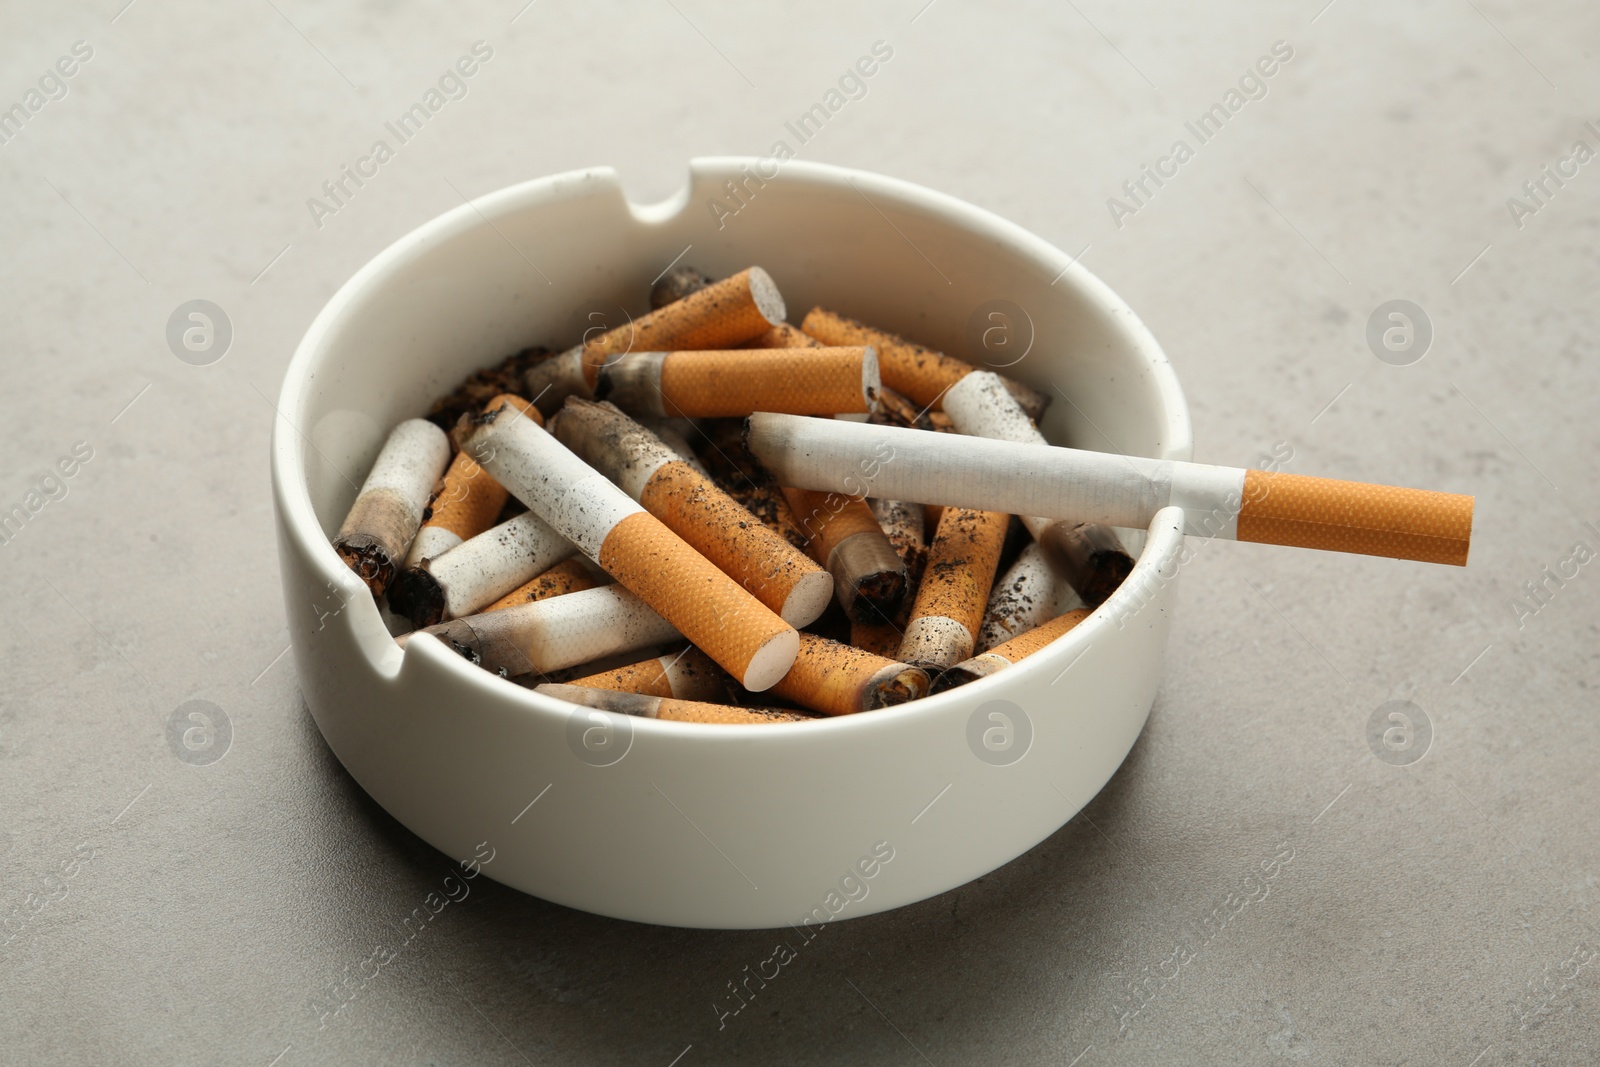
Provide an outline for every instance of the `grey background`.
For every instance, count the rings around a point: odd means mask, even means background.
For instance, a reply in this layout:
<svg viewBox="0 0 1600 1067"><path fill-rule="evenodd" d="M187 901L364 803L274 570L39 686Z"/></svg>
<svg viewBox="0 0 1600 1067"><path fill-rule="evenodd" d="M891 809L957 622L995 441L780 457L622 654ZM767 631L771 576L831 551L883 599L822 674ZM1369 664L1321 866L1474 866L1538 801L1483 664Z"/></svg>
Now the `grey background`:
<svg viewBox="0 0 1600 1067"><path fill-rule="evenodd" d="M1515 610L1527 583L1599 538L1594 470L1600 162L1588 164L1519 228L1506 200L1600 124L1599 15L1590 5L1479 0L1202 5L904 3L760 10L693 0L623 5L200 2L99 0L54 6L6 3L0 26L0 106L10 107L80 38L94 56L0 153L0 336L4 344L1 506L23 502L49 466L83 440L94 456L0 553L0 917L14 917L0 957L0 1061L171 1063L825 1063L1587 1063L1599 1055L1594 788L1597 568L1585 565L1534 614ZM1086 811L1024 858L922 905L833 927L722 1030L711 1004L772 950L775 934L674 931L592 918L477 880L320 1030L318 1004L439 887L452 865L370 803L327 752L298 695L279 592L267 480L272 401L297 338L338 285L392 239L468 197L549 172L610 163L642 202L672 194L691 154L762 153L879 38L895 56L800 154L919 181L996 211L1076 254L1129 301L1171 353L1193 406L1200 460L1245 465L1287 441L1291 470L1477 493L1476 545L1466 571L1247 545L1203 545L1188 570L1160 697L1128 764ZM479 38L495 57L345 208L316 227L304 203ZM1145 207L1116 227L1106 203L1280 39L1295 56ZM1391 298L1419 303L1436 333L1426 358L1405 368L1379 362L1364 342L1368 313ZM213 366L187 366L166 348L167 316L190 299L214 300L232 319L233 348ZM1368 716L1392 698L1422 707L1435 735L1425 759L1392 767L1368 749ZM189 699L223 708L234 735L222 760L196 767L168 747L168 716ZM1287 854L1259 900L1261 865Z"/></svg>

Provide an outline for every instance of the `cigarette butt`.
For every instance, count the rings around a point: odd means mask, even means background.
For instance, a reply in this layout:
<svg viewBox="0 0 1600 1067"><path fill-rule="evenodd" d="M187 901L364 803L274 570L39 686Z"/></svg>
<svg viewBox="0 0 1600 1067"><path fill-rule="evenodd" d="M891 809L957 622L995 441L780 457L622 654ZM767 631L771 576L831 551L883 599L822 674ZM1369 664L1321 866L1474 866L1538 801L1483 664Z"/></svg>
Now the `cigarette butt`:
<svg viewBox="0 0 1600 1067"><path fill-rule="evenodd" d="M780 322L764 333L744 343L740 347L748 349L763 348L769 349L790 348L824 347L821 342L813 338L798 328L786 322Z"/></svg>
<svg viewBox="0 0 1600 1067"><path fill-rule="evenodd" d="M651 287L649 297L652 310L658 310L712 284L714 279L710 276L689 265L681 265L670 268Z"/></svg>
<svg viewBox="0 0 1600 1067"><path fill-rule="evenodd" d="M467 451L501 483L625 587L630 589L753 692L767 689L788 671L799 648L796 630L649 513L643 507L530 419L500 420L481 426L467 442ZM539 603L559 603L579 593Z"/></svg>
<svg viewBox="0 0 1600 1067"><path fill-rule="evenodd" d="M1474 504L1473 497L1422 490L1360 483L1251 469L1244 473L1243 502L1237 518L1237 540L1364 554L1461 566L1466 566L1470 544Z"/></svg>
<svg viewBox="0 0 1600 1067"><path fill-rule="evenodd" d="M1061 521L1047 522L1038 535L1038 546L1088 606L1097 606L1105 601L1131 572L1133 561L1115 531L1105 525Z"/></svg>
<svg viewBox="0 0 1600 1067"><path fill-rule="evenodd" d="M546 414L556 410L569 394L591 399L599 370L611 358L630 352L720 349L734 346L765 332L785 318L784 300L769 275L759 267L751 267L624 324L531 368L525 377L526 391Z"/></svg>
<svg viewBox="0 0 1600 1067"><path fill-rule="evenodd" d="M1173 505L1183 510L1185 535L1287 544L1465 566L1470 543L1474 499L1468 496L1056 447L950 435L848 421L759 413L746 420L749 450L783 482L813 490L865 491L873 495L1134 528L1147 527L1161 508ZM887 455L869 477L861 473L862 455Z"/></svg>
<svg viewBox="0 0 1600 1067"><path fill-rule="evenodd" d="M1085 608L1070 611L1030 630L1024 632L989 650L946 669L934 680L933 693L943 692L998 672L1033 654L1077 625L1091 613Z"/></svg>
<svg viewBox="0 0 1600 1067"><path fill-rule="evenodd" d="M443 622L416 632L432 634L469 660L503 677L549 672L590 662L615 653L634 651L679 639L679 632L637 596L618 586L608 585Z"/></svg>
<svg viewBox="0 0 1600 1067"><path fill-rule="evenodd" d="M383 596L420 528L428 498L450 458L450 444L442 429L423 419L407 419L391 431L333 543L340 556L378 598Z"/></svg>
<svg viewBox="0 0 1600 1067"><path fill-rule="evenodd" d="M586 589L594 588L602 584L580 559L570 558L555 565L482 609L484 613L491 612Z"/></svg>
<svg viewBox="0 0 1600 1067"><path fill-rule="evenodd" d="M431 514L419 530L405 561L407 568L418 566L423 560L439 555L489 527L503 506L508 494L467 455L458 452L445 473L442 487L430 505Z"/></svg>
<svg viewBox="0 0 1600 1067"><path fill-rule="evenodd" d="M1052 617L1059 594L1056 576L1040 547L1030 543L993 586L974 649L979 653L999 645L1020 634L1043 624Z"/></svg>
<svg viewBox="0 0 1600 1067"><path fill-rule="evenodd" d="M448 619L474 614L573 555L577 548L534 512L524 512L399 575L389 592L389 608L420 629Z"/></svg>
<svg viewBox="0 0 1600 1067"><path fill-rule="evenodd" d="M928 551L928 559L899 651L901 660L944 668L972 656L1011 515L1005 513L951 508L944 514Z"/></svg>
<svg viewBox="0 0 1600 1067"><path fill-rule="evenodd" d="M691 645L678 652L655 657L607 671L574 679L573 685L660 697L697 701L726 702L729 696L728 676L704 653Z"/></svg>
<svg viewBox="0 0 1600 1067"><path fill-rule="evenodd" d="M569 398L557 422L556 439L615 483L687 543L791 625L798 627L816 621L831 600L834 585L830 575L711 481L683 461L654 434L610 405Z"/></svg>
<svg viewBox="0 0 1600 1067"><path fill-rule="evenodd" d="M715 484L758 518L766 526L804 552L808 539L799 528L787 501L771 475L749 452L745 445L743 419L703 420L699 425L704 446L698 453Z"/></svg>
<svg viewBox="0 0 1600 1067"><path fill-rule="evenodd" d="M705 351L633 352L616 357L600 370L593 394L636 416L741 417L758 410L821 415L870 412L876 407L880 373L875 351L869 347L709 350Z"/></svg>
<svg viewBox="0 0 1600 1067"><path fill-rule="evenodd" d="M895 549L907 566L908 571L920 572L926 555L925 518L923 505L892 500L872 499L868 503L874 517Z"/></svg>
<svg viewBox="0 0 1600 1067"><path fill-rule="evenodd" d="M849 643L856 647L891 659L897 656L904 630L920 581L926 558L924 506L898 501L874 499L868 502L873 515L906 567L906 586L898 610L889 618L878 616L851 622ZM869 608L862 615L873 614Z"/></svg>
<svg viewBox="0 0 1600 1067"><path fill-rule="evenodd" d="M570 684L547 683L534 688L536 692L583 706L640 717L713 724L746 725L812 721L810 716L774 709L743 707L638 694Z"/></svg>
<svg viewBox="0 0 1600 1067"><path fill-rule="evenodd" d="M419 566L424 560L438 556L466 540L490 528L510 495L468 456L458 452L446 472L441 489L430 504L430 515L419 530L404 564L408 569ZM496 411L508 405L537 419L540 415L528 402L512 394L499 394L486 405L485 411ZM471 421L472 415L467 413L461 419Z"/></svg>
<svg viewBox="0 0 1600 1067"><path fill-rule="evenodd" d="M809 633L801 633L800 650L794 666L772 690L775 694L827 715L845 715L904 703L928 695L930 681L927 672L922 669Z"/></svg>
<svg viewBox="0 0 1600 1067"><path fill-rule="evenodd" d="M1088 605L1099 606L1132 570L1133 562L1114 530L1102 525L1024 516L1021 521L1043 549L1047 560L1055 565ZM959 432L969 435L1028 444L1049 444L1035 424L1011 395L998 375L977 371L963 379L945 395L945 410Z"/></svg>
<svg viewBox="0 0 1600 1067"><path fill-rule="evenodd" d="M803 320L801 330L827 345L872 345L878 350L883 384L904 394L920 407L940 408L942 394L977 368L971 364L819 307L812 309ZM1033 418L1039 418L1049 403L1049 397L1013 379L1005 378L1007 386Z"/></svg>
<svg viewBox="0 0 1600 1067"><path fill-rule="evenodd" d="M905 595L906 567L864 500L838 494L782 488L800 531L807 537L807 552L832 574L837 601L850 619L872 621L892 617Z"/></svg>

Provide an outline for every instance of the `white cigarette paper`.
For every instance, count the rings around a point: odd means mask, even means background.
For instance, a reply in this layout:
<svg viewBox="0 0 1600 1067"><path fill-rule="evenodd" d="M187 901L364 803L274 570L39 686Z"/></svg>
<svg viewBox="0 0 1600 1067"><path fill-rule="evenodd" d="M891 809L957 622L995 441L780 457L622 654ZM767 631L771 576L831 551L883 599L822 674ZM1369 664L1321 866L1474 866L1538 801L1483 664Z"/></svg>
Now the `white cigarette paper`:
<svg viewBox="0 0 1600 1067"><path fill-rule="evenodd" d="M1070 607L1081 607L1081 602L1064 582L1059 582L1038 544L1026 545L1014 563L994 584L974 650L981 653L1021 633L1039 626L1061 613L1056 606L1061 595L1059 587L1064 587L1075 602Z"/></svg>
<svg viewBox="0 0 1600 1067"><path fill-rule="evenodd" d="M424 512L436 483L450 459L450 445L443 431L427 420L414 418L403 421L391 431L344 522L334 542L348 562L355 567L375 594L381 594L405 556L423 521Z"/></svg>
<svg viewBox="0 0 1600 1067"><path fill-rule="evenodd" d="M578 548L532 512L524 512L466 541L430 560L423 568L438 585L444 597L443 619L450 619L474 613L574 554Z"/></svg>
<svg viewBox="0 0 1600 1067"><path fill-rule="evenodd" d="M545 673L591 662L616 653L631 652L680 638L678 632L638 597L617 585L609 585L575 592L447 622L425 630L447 643L472 651L474 659L487 669L513 676L537 671Z"/></svg>
<svg viewBox="0 0 1600 1067"><path fill-rule="evenodd" d="M1041 444L1018 443L889 426L760 412L747 420L750 449L783 486L869 496L1126 527L1146 527L1160 508L1175 505L1185 509L1185 534L1234 539L1246 472L1242 469L1109 454Z"/></svg>

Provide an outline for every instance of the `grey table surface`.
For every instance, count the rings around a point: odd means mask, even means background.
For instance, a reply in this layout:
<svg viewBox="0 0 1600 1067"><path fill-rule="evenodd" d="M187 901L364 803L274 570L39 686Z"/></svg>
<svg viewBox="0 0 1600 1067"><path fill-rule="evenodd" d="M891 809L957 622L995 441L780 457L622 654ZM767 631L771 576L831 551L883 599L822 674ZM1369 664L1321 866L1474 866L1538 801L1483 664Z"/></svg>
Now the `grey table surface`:
<svg viewBox="0 0 1600 1067"><path fill-rule="evenodd" d="M118 0L39 6L0 7L0 109L18 105L0 147L3 510L25 510L0 549L0 919L0 1060L9 1063L992 1063L1272 1063L1495 1065L1600 1061L1595 785L1597 608L1595 291L1600 220L1600 11L1584 4L1495 0L1199 5L905 3L732 9L701 0L616 4ZM481 878L381 970L366 962L452 867L369 800L329 753L300 697L287 643L267 482L273 399L298 338L334 289L388 242L462 200L538 175L609 163L640 202L672 194L691 155L763 153L878 40L894 55L799 156L889 173L972 200L1076 254L1127 299L1168 349L1192 403L1200 460L1245 465L1283 443L1296 471L1476 493L1476 547L1464 570L1227 543L1196 553L1150 724L1121 771L1085 811L1031 852L978 881L909 908L844 923L737 1016L718 1020L728 982L771 952L772 933L671 930L607 920L538 901ZM478 40L493 50L466 90L332 215L307 203ZM234 333L224 358L196 367L168 348L168 316L194 298L222 307ZM224 758L201 766L177 758L168 720L186 700L212 701L232 725ZM1368 319L1395 298L1418 304L1433 336L1396 352L1368 345ZM1371 717L1388 701L1412 702L1412 748L1373 747ZM1220 103L1227 125L1203 142L1187 127ZM1245 76L1276 44L1291 56L1258 81ZM1130 195L1146 164L1170 175Z"/></svg>

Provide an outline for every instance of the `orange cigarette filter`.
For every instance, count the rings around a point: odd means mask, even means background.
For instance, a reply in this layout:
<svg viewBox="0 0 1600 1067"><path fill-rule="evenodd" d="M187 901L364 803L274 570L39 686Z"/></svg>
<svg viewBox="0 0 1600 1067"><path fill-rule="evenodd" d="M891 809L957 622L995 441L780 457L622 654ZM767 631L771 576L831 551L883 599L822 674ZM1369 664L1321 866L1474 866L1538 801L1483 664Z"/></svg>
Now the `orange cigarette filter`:
<svg viewBox="0 0 1600 1067"><path fill-rule="evenodd" d="M499 419L480 425L465 444L477 461L525 504L753 692L769 688L791 667L799 645L795 629L552 435L528 419Z"/></svg>
<svg viewBox="0 0 1600 1067"><path fill-rule="evenodd" d="M1356 553L1465 567L1472 529L1473 497L1432 491L1361 483L1252 469L1245 471L1242 503L1237 520L1237 540Z"/></svg>
<svg viewBox="0 0 1600 1067"><path fill-rule="evenodd" d="M977 368L973 365L885 331L818 307L811 310L802 322L801 330L827 345L871 345L878 351L882 384L907 396L920 407L940 408L943 393ZM1049 403L1049 397L1007 377L1006 385L1031 417L1039 418Z"/></svg>
<svg viewBox="0 0 1600 1067"><path fill-rule="evenodd" d="M616 357L631 352L723 349L733 347L765 332L785 318L784 302L771 277L756 266L711 284L604 333L528 369L523 379L528 392L546 413L557 410L567 396L592 397L601 367Z"/></svg>
<svg viewBox="0 0 1600 1067"><path fill-rule="evenodd" d="M611 405L569 398L556 422L556 438L607 477L695 549L793 626L807 625L821 615L831 601L833 585L830 575L782 536L769 529L737 501L680 457L662 440Z"/></svg>
<svg viewBox="0 0 1600 1067"><path fill-rule="evenodd" d="M906 594L906 567L864 500L842 494L782 488L799 529L807 538L807 552L833 575L836 598L851 620L877 621L892 617Z"/></svg>
<svg viewBox="0 0 1600 1067"><path fill-rule="evenodd" d="M1014 637L981 654L954 665L940 673L933 686L933 692L942 692L998 672L1037 652L1081 623L1090 613L1090 609L1075 609Z"/></svg>
<svg viewBox="0 0 1600 1067"><path fill-rule="evenodd" d="M691 645L678 652L655 657L614 669L573 679L573 685L642 695L693 701L726 702L730 693L727 675L704 653Z"/></svg>
<svg viewBox="0 0 1600 1067"><path fill-rule="evenodd" d="M744 343L740 347L748 349L762 348L767 349L823 347L822 343L788 322L782 322L775 325L768 331Z"/></svg>
<svg viewBox="0 0 1600 1067"><path fill-rule="evenodd" d="M506 490L485 473L470 456L458 452L446 472L441 492L432 503L431 516L422 529L437 528L455 535L457 544L491 527L509 495Z"/></svg>
<svg viewBox="0 0 1600 1067"><path fill-rule="evenodd" d="M482 613L492 612L577 591L596 587L603 583L578 558L570 558L559 563L482 609Z"/></svg>
<svg viewBox="0 0 1600 1067"><path fill-rule="evenodd" d="M929 549L927 561L899 652L903 661L946 668L971 656L980 629L1010 519L1010 514L959 508L946 508Z"/></svg>
<svg viewBox="0 0 1600 1067"><path fill-rule="evenodd" d="M617 357L600 371L595 390L596 398L610 401L628 413L642 417L741 417L759 411L822 415L871 412L876 406L880 378L876 353L869 347L714 350L710 351L636 352Z"/></svg>
<svg viewBox="0 0 1600 1067"><path fill-rule="evenodd" d="M802 632L799 655L790 671L771 691L810 709L829 715L845 715L899 704L925 696L929 692L930 680L925 670L810 633Z"/></svg>
<svg viewBox="0 0 1600 1067"><path fill-rule="evenodd" d="M604 538L596 561L619 582L653 607L686 636L694 636L698 645L754 692L768 688L792 663L797 631L646 511L624 517Z"/></svg>
<svg viewBox="0 0 1600 1067"><path fill-rule="evenodd" d="M785 317L783 298L769 275L759 267L753 267L694 291L651 312L587 341L581 348L583 375L592 390L600 369L610 358L630 352L729 348L768 331Z"/></svg>
<svg viewBox="0 0 1600 1067"><path fill-rule="evenodd" d="M685 722L738 725L751 725L809 721L812 717L798 713L766 708L742 707L588 687L575 684L546 683L536 687L535 692L565 700L578 705L645 718L654 718Z"/></svg>

